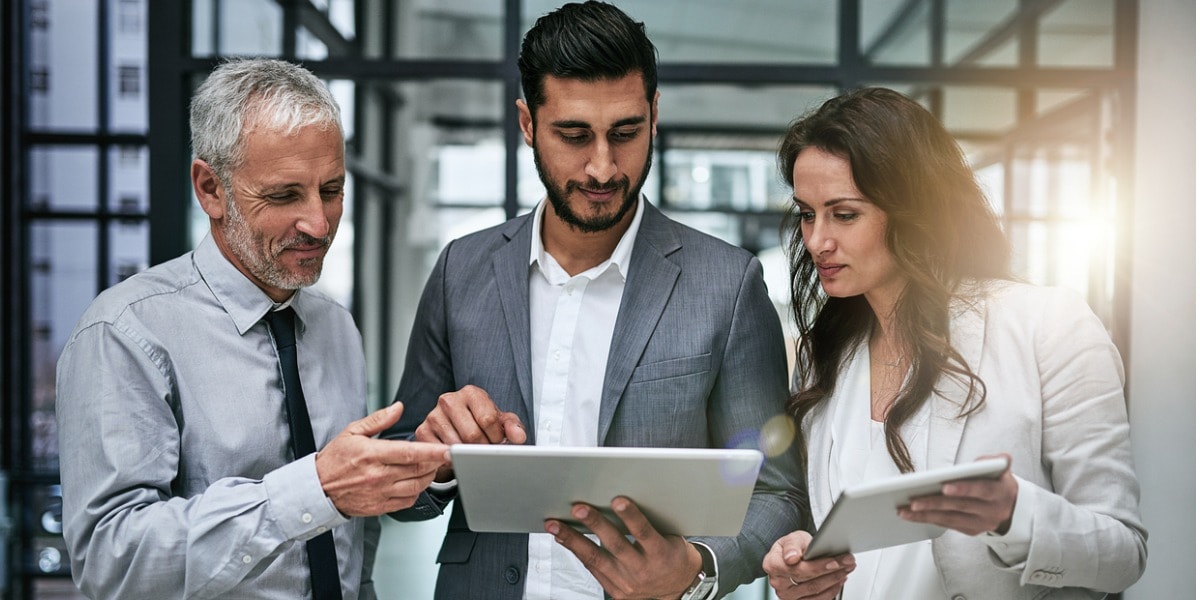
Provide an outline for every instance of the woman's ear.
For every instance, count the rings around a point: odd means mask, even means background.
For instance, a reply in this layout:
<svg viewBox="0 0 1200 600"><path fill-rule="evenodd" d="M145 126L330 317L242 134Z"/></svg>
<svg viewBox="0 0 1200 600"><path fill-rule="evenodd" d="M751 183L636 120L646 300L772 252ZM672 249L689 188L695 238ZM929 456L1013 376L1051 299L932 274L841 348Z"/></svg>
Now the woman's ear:
<svg viewBox="0 0 1200 600"><path fill-rule="evenodd" d="M191 166L191 176L194 192L202 209L212 220L220 220L224 218L226 203L224 196L224 187L210 165L201 159L194 159Z"/></svg>

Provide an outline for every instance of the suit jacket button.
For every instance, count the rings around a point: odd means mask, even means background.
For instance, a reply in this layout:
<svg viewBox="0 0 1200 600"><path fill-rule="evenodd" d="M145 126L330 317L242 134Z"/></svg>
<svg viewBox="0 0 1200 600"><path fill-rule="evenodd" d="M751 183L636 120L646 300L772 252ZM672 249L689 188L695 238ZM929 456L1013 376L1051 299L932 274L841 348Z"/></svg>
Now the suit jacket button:
<svg viewBox="0 0 1200 600"><path fill-rule="evenodd" d="M520 579L520 570L514 566L510 566L505 569L504 574L505 581L510 584L514 585L518 583Z"/></svg>

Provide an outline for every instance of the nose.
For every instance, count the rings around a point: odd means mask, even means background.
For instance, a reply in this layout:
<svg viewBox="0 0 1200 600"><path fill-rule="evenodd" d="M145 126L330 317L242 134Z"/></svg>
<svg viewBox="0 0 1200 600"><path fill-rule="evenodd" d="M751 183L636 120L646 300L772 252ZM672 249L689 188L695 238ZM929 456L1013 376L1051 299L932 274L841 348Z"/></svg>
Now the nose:
<svg viewBox="0 0 1200 600"><path fill-rule="evenodd" d="M296 203L298 213L296 217L296 227L298 231L315 238L324 238L330 232L330 221L326 212L327 203L323 201L319 190L306 194L302 201Z"/></svg>
<svg viewBox="0 0 1200 600"><path fill-rule="evenodd" d="M585 171L588 176L595 179L601 183L605 183L612 179L617 173L618 169L613 151L611 146L607 140L600 138L595 144L595 148L592 154L589 158Z"/></svg>
<svg viewBox="0 0 1200 600"><path fill-rule="evenodd" d="M835 240L828 232L825 226L821 224L820 219L816 219L813 223L805 225L803 228L807 230L803 232L805 246L810 254L815 258L834 249L835 245Z"/></svg>

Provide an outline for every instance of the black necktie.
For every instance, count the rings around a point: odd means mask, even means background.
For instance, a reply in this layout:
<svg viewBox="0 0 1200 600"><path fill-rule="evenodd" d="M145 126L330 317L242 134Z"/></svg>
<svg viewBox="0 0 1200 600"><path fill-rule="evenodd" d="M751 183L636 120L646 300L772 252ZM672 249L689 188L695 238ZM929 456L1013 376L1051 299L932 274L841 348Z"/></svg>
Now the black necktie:
<svg viewBox="0 0 1200 600"><path fill-rule="evenodd" d="M282 370L292 448L295 458L303 457L316 451L313 432L302 389L298 370L294 322L295 312L289 307L281 310L268 312L264 318L274 338ZM327 531L307 541L306 545L314 600L326 600L341 599L339 571L332 533Z"/></svg>

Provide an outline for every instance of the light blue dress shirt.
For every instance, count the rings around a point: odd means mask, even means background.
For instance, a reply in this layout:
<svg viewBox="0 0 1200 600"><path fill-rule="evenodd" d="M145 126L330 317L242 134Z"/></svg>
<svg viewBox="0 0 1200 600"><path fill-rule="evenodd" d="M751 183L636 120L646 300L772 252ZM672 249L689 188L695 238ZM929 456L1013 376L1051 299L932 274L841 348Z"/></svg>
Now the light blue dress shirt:
<svg viewBox="0 0 1200 600"><path fill-rule="evenodd" d="M378 534L378 519L346 519L323 493L315 468L315 455L292 457L279 362L263 315L274 307L272 300L224 258L210 236L195 251L145 271L102 293L88 308L70 338L57 366L57 403L65 535L75 581L91 598L308 598L311 594L304 540L333 529L344 598L374 598L370 576ZM318 449L365 412L365 371L361 338L348 312L329 298L305 288L290 299L296 314L299 370Z"/></svg>

